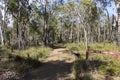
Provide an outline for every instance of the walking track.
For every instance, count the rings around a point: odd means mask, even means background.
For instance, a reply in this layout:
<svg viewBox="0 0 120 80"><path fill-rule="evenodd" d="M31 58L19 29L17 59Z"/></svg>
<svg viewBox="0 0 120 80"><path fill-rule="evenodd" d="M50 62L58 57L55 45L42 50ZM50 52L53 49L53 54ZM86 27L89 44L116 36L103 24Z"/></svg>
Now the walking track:
<svg viewBox="0 0 120 80"><path fill-rule="evenodd" d="M42 61L42 66L41 66L33 71L29 73L28 74L28 75L24 77L24 80L74 80L72 76L71 77L71 72L73 64L75 60L75 56L69 53L69 51L65 48L57 48L59 49L55 49L51 52L50 52L48 57Z"/></svg>

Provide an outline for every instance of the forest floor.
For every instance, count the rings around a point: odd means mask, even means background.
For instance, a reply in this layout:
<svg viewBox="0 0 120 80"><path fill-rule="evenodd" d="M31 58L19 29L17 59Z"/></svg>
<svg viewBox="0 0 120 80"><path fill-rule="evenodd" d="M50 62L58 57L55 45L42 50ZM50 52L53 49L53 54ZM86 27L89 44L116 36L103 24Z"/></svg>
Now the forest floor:
<svg viewBox="0 0 120 80"><path fill-rule="evenodd" d="M54 50L50 52L48 56L48 57L43 60L42 61L42 65L38 68L32 71L26 75L23 79L26 80L73 80L72 73L71 75L73 65L75 60L75 56L72 54L70 54L69 50L68 50L65 48L58 48L56 49L52 49Z"/></svg>
<svg viewBox="0 0 120 80"><path fill-rule="evenodd" d="M32 48L22 51L19 52L15 51L11 54L9 53L12 53L9 49L5 48L0 48L0 53L2 53L0 56L0 80L120 80L119 73L120 73L119 66L120 66L119 63L114 61L114 58L111 57L113 56L107 56L99 54L95 54L91 55L88 61L86 63L85 56L85 51L83 46L77 46L77 44L70 44L66 45L60 44L58 46L58 44L53 47L49 49L50 48L39 47L41 48L36 47ZM41 54L42 51L42 54L46 54L46 55L45 57L36 59L32 58L33 57L38 53L39 54ZM76 60L76 57L74 53L78 52L80 55ZM101 44L97 47L102 49L103 49L102 44ZM23 56L17 55L19 56L13 55L18 53L23 55ZM24 57L28 52L30 55L26 57ZM111 48L111 46L110 46L110 50L114 50L114 47ZM107 60L111 60L113 59L113 63L112 61L105 61ZM38 57L41 57L41 55L39 56L38 54ZM104 48L107 50L109 50L109 49ZM97 48L96 45L95 48ZM62 47L65 46L67 47ZM73 51L77 51L75 52ZM45 53L49 53L47 54ZM3 54L5 55L2 55ZM32 55L33 54L35 55ZM96 59L97 58L99 59ZM102 72L103 71L105 72Z"/></svg>

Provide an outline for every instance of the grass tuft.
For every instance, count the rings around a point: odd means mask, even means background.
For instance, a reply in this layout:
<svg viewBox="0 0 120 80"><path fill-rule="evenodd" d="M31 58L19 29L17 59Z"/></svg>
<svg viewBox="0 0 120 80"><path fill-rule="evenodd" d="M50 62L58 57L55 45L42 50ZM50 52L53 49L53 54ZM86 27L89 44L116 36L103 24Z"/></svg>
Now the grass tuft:
<svg viewBox="0 0 120 80"><path fill-rule="evenodd" d="M25 58L29 58L37 60L39 60L46 57L51 49L48 47L33 47L29 48L25 50L22 50L18 51L20 50L16 50L15 49L14 54Z"/></svg>
<svg viewBox="0 0 120 80"><path fill-rule="evenodd" d="M0 56L0 69L4 69L13 70L17 72L18 73L22 73L23 71L23 73L27 72L31 69L33 69L39 67L41 65L41 61L43 58L47 58L46 57L51 49L52 48L46 47L32 47L25 50L14 50L13 52L9 49L5 47L0 46L0 53L1 51Z"/></svg>
<svg viewBox="0 0 120 80"><path fill-rule="evenodd" d="M78 51L81 56L75 63L73 67L73 74L76 78L80 78L78 80L80 79L83 80L83 79L87 72L87 76L89 72L90 74L96 72L97 72L97 74L101 75L105 76L103 75L114 76L120 76L120 58L118 58L118 61L115 60L114 55L104 54L100 54L92 53L89 55L89 59L86 64L85 56L86 58L85 54L86 56L85 51L85 46L83 42L78 43L80 44L73 43L69 43L65 44L68 49L70 50L74 50ZM119 48L117 47L115 43L103 42L101 43L89 43L89 46L91 50L98 50L105 51L118 52ZM92 74L91 77L89 76L90 79L92 76Z"/></svg>

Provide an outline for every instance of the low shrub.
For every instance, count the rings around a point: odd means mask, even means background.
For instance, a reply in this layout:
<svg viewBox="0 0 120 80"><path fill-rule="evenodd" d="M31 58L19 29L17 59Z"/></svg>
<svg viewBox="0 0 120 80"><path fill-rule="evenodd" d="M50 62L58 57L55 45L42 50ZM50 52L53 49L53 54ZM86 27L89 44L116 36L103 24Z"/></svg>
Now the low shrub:
<svg viewBox="0 0 120 80"><path fill-rule="evenodd" d="M39 67L41 65L41 61L40 60L44 58L46 58L46 57L51 49L52 48L46 47L32 47L25 50L14 50L13 52L9 49L5 47L0 47L0 53L1 51L0 56L0 69L4 69L13 70L17 72L17 73L26 72L27 72L31 69Z"/></svg>
<svg viewBox="0 0 120 80"><path fill-rule="evenodd" d="M92 69L87 71L88 72L89 74L89 72L97 70L97 73L101 75L116 76L120 76L120 57L117 62L116 59L115 61L114 55L104 54L97 54L95 53L89 54L89 58L87 62L89 63L86 64L85 56L86 58L85 54L86 56L85 51L85 46L83 42L80 42L80 44L74 43L69 43L65 44L68 49L70 50L74 50L78 51L81 56L80 59L77 60L77 63L74 64L73 69L73 73L77 78L81 73L80 69L81 70L82 68L82 70L86 70L89 68ZM115 43L103 42L101 43L89 43L89 46L91 50L97 50L108 51L117 52L119 49ZM81 72L84 73L87 72L85 71L84 71ZM83 69L85 68L87 68L87 69Z"/></svg>
<svg viewBox="0 0 120 80"><path fill-rule="evenodd" d="M107 65L101 65L99 68L99 72L102 72L100 73L105 74L111 76L120 76L120 68L119 70L120 66L120 63L116 61L112 61L114 60L107 62Z"/></svg>
<svg viewBox="0 0 120 80"><path fill-rule="evenodd" d="M25 50L16 50L15 49L14 54L22 57L29 58L37 60L41 59L46 57L51 49L52 48L46 47L33 47L29 48Z"/></svg>

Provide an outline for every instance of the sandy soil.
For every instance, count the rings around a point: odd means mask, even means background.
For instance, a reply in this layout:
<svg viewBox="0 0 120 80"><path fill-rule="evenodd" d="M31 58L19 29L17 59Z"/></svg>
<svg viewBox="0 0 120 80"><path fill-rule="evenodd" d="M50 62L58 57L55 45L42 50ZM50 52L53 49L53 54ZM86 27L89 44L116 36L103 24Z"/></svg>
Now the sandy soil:
<svg viewBox="0 0 120 80"><path fill-rule="evenodd" d="M71 75L71 72L73 64L75 60L75 56L69 53L69 51L65 48L57 48L59 49L55 49L51 52L50 52L48 57L42 61L42 65L38 68L31 72L23 78L25 79L23 80L74 80Z"/></svg>

